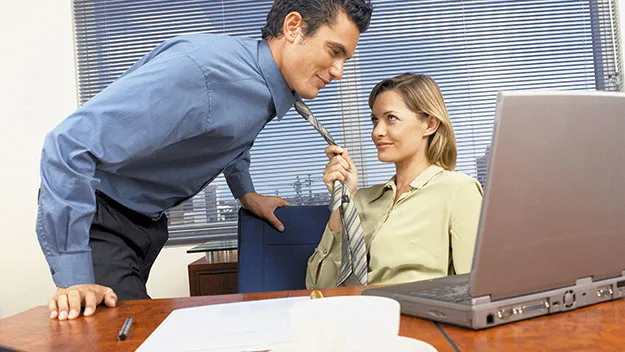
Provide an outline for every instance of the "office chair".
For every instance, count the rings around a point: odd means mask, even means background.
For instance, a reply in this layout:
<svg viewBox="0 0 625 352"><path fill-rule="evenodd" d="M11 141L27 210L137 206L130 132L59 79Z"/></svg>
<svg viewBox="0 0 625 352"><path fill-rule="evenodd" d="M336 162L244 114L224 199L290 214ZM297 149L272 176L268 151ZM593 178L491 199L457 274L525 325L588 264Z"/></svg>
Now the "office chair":
<svg viewBox="0 0 625 352"><path fill-rule="evenodd" d="M285 226L284 232L279 232L264 220L257 217L244 208L239 209L238 230L238 288L240 293L253 292L262 292L284 290L305 289L305 278L308 259L318 244L322 235L330 214L327 206L290 206L276 209L275 213Z"/></svg>

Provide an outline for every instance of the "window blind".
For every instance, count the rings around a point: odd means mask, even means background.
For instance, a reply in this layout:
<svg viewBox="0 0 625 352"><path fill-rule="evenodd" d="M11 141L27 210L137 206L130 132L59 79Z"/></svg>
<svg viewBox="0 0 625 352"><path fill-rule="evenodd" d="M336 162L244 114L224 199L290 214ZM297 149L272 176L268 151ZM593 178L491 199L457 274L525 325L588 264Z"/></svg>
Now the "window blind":
<svg viewBox="0 0 625 352"><path fill-rule="evenodd" d="M370 90L381 79L407 72L428 74L440 84L458 141L458 170L473 176L484 184L493 125L496 92L503 90L548 89L569 90L623 90L617 10L614 0L430 0L408 1L373 0L374 12L369 31L362 35L356 54L346 65L344 79L325 88L316 99L306 103L339 143L348 148L359 170L360 188L386 182L394 173L394 165L380 163L370 136L372 126L367 101ZM142 56L162 41L180 34L206 32L258 38L273 1L230 0L216 1L185 0L181 1L155 0L73 0L80 103L85 102L113 81ZM258 193L281 196L294 204L312 205L327 204L329 197L321 178L326 161L324 153L325 141L292 110L280 121L271 121L258 137L252 149L251 173ZM236 235L236 215L240 205L233 198L221 176L196 196L168 211L171 242L231 236Z"/></svg>

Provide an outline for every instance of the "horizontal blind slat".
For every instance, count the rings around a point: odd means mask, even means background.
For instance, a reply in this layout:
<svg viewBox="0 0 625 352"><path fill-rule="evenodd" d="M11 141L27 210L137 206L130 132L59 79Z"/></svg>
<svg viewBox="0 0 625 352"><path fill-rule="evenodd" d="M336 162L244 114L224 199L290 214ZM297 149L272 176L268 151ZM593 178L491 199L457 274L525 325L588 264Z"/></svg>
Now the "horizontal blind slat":
<svg viewBox="0 0 625 352"><path fill-rule="evenodd" d="M619 89L622 85L620 45L614 29L614 2L606 0L523 0L510 1L478 0L466 1L438 0L405 1L393 0L377 0L370 28L361 37L357 53L345 67L344 81L328 86L309 106L338 142L352 149L361 174L365 175L361 187L386 182L394 172L393 164L380 163L370 137L372 127L367 99L371 88L382 79L406 72L426 73L440 84L458 141L457 169L485 182L487 156L492 137L496 93L501 90L548 89L572 90ZM111 0L103 1L73 0L80 102L85 102L117 78L135 62L161 42L177 35L203 32L258 37L273 1L231 0L216 1L202 0ZM327 143L292 110L280 121L271 121L260 134L252 149L251 173L258 193L283 196L295 204L327 204L328 195L322 180L322 171L327 160L323 151ZM224 177L220 176L196 196L169 211L171 238L184 239L235 233L238 204L229 193Z"/></svg>

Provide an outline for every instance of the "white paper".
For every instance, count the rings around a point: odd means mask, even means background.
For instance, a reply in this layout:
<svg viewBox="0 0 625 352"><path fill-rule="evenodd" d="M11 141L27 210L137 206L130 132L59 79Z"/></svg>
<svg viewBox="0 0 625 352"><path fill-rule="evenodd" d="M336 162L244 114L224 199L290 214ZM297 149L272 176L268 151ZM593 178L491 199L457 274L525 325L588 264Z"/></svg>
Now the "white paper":
<svg viewBox="0 0 625 352"><path fill-rule="evenodd" d="M308 296L291 298L273 299L204 306L174 310L141 345L137 351L142 352L162 351L175 352L194 352L205 351L232 352L272 350L276 351L284 349L291 341L289 318L289 312L292 305L299 301L311 299Z"/></svg>
<svg viewBox="0 0 625 352"><path fill-rule="evenodd" d="M172 352L198 352L203 351L226 352L276 352L327 351L354 352L386 350L396 352L436 352L435 348L422 341L397 336L399 320L399 305L393 308L385 307L390 299L381 297L365 296L340 296L311 301L309 297L283 298L212 305L174 310L156 329L136 351L143 352L163 351ZM376 307L395 314L397 322L392 324L386 319L382 319L383 312L375 316ZM347 341L370 340L362 347ZM360 332L363 336L353 339L354 332ZM381 342L385 348L372 347ZM376 327L373 333L366 327ZM390 325L395 325L388 331L384 333ZM347 323L344 318L355 320ZM366 313L364 317L356 311ZM351 328L360 325L359 329Z"/></svg>

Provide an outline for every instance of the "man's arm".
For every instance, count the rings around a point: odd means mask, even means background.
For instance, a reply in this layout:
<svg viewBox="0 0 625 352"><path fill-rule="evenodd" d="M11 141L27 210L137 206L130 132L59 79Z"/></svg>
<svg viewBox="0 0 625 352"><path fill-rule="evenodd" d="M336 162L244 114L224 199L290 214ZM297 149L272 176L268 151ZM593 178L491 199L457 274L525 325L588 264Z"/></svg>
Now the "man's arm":
<svg viewBox="0 0 625 352"><path fill-rule="evenodd" d="M81 107L52 131L46 138L41 158L41 190L36 228L39 241L50 267L54 282L60 288L93 283L94 279L89 244L89 230L95 209L95 190L100 182L94 177L97 164L113 165L122 163L132 158L147 155L164 146L205 131L208 109L208 99L205 79L202 72L190 58L180 55L162 60L156 59L122 77Z"/></svg>
<svg viewBox="0 0 625 352"><path fill-rule="evenodd" d="M280 197L272 196L264 196L256 193L249 173L250 159L249 148L232 164L227 167L224 171L225 178L234 197L239 199L243 207L249 210L256 215L267 220L273 227L280 231L284 231L284 226L274 214L276 208L290 205L290 203Z"/></svg>
<svg viewBox="0 0 625 352"><path fill-rule="evenodd" d="M247 149L231 164L226 167L223 172L230 190L235 198L240 198L246 194L255 191L249 170L250 164L250 150Z"/></svg>

